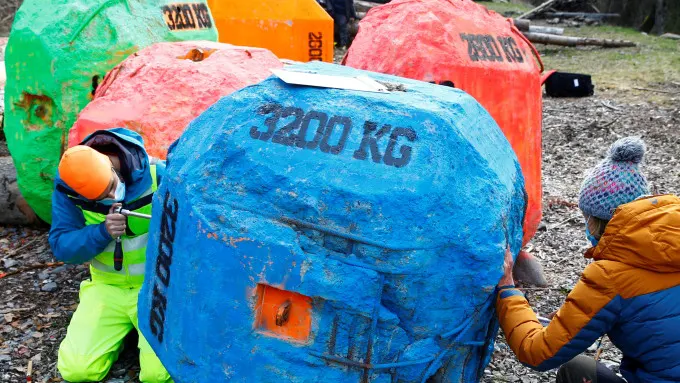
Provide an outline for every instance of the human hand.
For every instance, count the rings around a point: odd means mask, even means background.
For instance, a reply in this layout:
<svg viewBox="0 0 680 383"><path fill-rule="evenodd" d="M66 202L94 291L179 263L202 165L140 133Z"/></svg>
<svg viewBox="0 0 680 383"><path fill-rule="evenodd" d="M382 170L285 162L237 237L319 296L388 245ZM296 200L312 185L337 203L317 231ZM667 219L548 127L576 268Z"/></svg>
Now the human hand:
<svg viewBox="0 0 680 383"><path fill-rule="evenodd" d="M504 266L504 274L498 284L498 287L506 286L510 285L514 286L513 270L514 264L512 254L509 248L507 248L505 253Z"/></svg>
<svg viewBox="0 0 680 383"><path fill-rule="evenodd" d="M106 229L112 238L117 238L125 234L126 226L126 222L125 217L121 214L115 213L116 209L122 206L120 203L114 203L111 207L107 216L105 222Z"/></svg>

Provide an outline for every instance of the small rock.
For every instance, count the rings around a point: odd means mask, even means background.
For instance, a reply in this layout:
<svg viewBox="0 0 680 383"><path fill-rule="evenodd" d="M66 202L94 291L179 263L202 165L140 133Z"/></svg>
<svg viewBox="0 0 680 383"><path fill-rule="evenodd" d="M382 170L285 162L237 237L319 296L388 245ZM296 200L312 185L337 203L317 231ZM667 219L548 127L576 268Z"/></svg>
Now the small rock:
<svg viewBox="0 0 680 383"><path fill-rule="evenodd" d="M559 24L561 20L559 19L561 18L555 18L547 20L547 23L550 24Z"/></svg>
<svg viewBox="0 0 680 383"><path fill-rule="evenodd" d="M617 367L619 364L616 362L610 360L604 359L600 359L600 362L606 366L607 368L612 369L613 367Z"/></svg>
<svg viewBox="0 0 680 383"><path fill-rule="evenodd" d="M57 284L54 282L50 282L42 286L41 290L47 292L52 292L56 291L57 287Z"/></svg>
<svg viewBox="0 0 680 383"><path fill-rule="evenodd" d="M11 357L8 355L0 355L0 362L7 362L11 360Z"/></svg>
<svg viewBox="0 0 680 383"><path fill-rule="evenodd" d="M6 269L8 269L17 265L18 263L17 261L10 259L3 259L3 264Z"/></svg>
<svg viewBox="0 0 680 383"><path fill-rule="evenodd" d="M49 274L45 272L42 272L38 274L38 278L42 280L45 280L49 278Z"/></svg>
<svg viewBox="0 0 680 383"><path fill-rule="evenodd" d="M74 268L74 265L66 264L55 268L50 271L50 274L57 274L71 269Z"/></svg>

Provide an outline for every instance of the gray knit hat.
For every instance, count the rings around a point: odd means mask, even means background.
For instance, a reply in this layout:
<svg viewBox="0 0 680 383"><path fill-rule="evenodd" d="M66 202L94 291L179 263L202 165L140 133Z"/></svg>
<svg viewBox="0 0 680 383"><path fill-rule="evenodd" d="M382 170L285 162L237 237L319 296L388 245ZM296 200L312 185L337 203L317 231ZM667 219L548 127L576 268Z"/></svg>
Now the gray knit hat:
<svg viewBox="0 0 680 383"><path fill-rule="evenodd" d="M618 140L612 145L606 158L587 172L579 193L579 208L587 215L610 221L615 210L619 206L633 201L641 196L649 194L649 189L646 178L640 171L639 166L644 156L646 148L644 143L640 137L627 137Z"/></svg>

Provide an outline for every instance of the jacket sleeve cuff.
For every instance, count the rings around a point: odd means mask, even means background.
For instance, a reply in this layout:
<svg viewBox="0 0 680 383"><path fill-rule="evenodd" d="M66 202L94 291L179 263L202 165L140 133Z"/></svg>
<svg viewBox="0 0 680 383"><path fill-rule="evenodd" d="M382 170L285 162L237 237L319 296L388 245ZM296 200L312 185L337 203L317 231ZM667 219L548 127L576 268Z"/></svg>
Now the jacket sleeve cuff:
<svg viewBox="0 0 680 383"><path fill-rule="evenodd" d="M498 291L506 289L514 289L515 287L515 285L514 284L510 285L497 286Z"/></svg>
<svg viewBox="0 0 680 383"><path fill-rule="evenodd" d="M97 240L100 244L103 244L108 245L109 242L113 240L113 239L110 235L106 229L106 227L105 222L101 222L103 223L98 224L98 235L99 233Z"/></svg>
<svg viewBox="0 0 680 383"><path fill-rule="evenodd" d="M524 294L519 290L515 288L507 288L499 291L499 299L503 299L514 296L519 296L524 297Z"/></svg>

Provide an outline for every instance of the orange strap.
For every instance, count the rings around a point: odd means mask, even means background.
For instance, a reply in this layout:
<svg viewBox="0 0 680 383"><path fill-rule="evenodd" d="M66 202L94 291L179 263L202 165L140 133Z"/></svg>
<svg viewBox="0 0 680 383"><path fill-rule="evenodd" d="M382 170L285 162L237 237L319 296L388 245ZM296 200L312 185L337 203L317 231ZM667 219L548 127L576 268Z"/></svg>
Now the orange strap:
<svg viewBox="0 0 680 383"><path fill-rule="evenodd" d="M549 70L541 76L541 85L543 85L548 78L554 73L558 71L554 70Z"/></svg>
<svg viewBox="0 0 680 383"><path fill-rule="evenodd" d="M511 24L511 28L522 40L526 42L532 51L537 61L540 66L540 71L541 73L545 70L544 65L542 61L538 52L535 47L519 30L514 24L511 19L508 19L510 24Z"/></svg>

